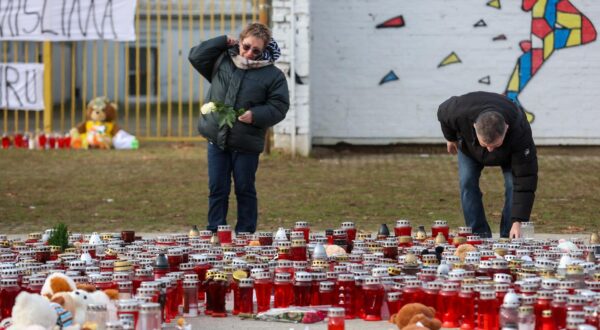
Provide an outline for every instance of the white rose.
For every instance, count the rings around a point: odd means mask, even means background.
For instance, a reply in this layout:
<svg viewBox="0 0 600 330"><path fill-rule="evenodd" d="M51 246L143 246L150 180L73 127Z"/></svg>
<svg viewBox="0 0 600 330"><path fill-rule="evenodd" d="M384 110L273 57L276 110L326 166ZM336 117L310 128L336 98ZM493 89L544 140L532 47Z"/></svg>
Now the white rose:
<svg viewBox="0 0 600 330"><path fill-rule="evenodd" d="M211 102L204 104L201 108L201 113L205 115L216 110L216 105L213 103L215 102Z"/></svg>

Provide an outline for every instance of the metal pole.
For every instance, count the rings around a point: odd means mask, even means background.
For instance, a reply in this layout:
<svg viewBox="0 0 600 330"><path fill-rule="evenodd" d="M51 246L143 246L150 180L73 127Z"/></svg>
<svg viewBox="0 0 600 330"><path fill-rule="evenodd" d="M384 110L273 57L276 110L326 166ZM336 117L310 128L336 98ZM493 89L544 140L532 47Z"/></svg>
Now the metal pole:
<svg viewBox="0 0 600 330"><path fill-rule="evenodd" d="M53 103L52 90L52 43L49 41L43 41L43 54L44 76L44 104L45 106L43 124L44 130L47 134L52 132Z"/></svg>

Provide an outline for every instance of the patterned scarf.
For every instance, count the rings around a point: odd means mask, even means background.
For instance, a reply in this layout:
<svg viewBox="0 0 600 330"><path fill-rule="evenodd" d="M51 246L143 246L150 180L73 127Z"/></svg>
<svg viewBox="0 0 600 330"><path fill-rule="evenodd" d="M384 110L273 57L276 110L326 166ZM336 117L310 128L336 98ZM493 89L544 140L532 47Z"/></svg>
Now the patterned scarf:
<svg viewBox="0 0 600 330"><path fill-rule="evenodd" d="M281 51L276 42L272 37L271 40L261 55L257 59L253 60L249 60L245 58L239 54L239 44L235 44L228 49L228 52L231 57L233 62L238 68L246 70L249 69L254 69L264 67L270 65L280 57Z"/></svg>

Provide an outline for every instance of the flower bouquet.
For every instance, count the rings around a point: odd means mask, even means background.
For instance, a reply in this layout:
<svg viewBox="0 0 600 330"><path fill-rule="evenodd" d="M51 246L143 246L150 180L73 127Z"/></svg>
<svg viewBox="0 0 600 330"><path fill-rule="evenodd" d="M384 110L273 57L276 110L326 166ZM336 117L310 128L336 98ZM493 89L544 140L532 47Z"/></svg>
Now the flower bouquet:
<svg viewBox="0 0 600 330"><path fill-rule="evenodd" d="M201 106L201 111L202 115L207 115L213 112L217 117L219 128L222 128L225 124L231 129L238 116L242 115L246 110L242 108L237 110L232 107L221 102L209 102Z"/></svg>

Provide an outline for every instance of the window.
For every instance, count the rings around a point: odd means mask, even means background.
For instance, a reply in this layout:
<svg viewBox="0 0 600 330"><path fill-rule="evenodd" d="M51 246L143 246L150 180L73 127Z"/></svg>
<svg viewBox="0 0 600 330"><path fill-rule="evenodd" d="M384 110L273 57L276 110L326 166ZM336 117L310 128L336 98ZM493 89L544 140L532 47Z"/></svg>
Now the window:
<svg viewBox="0 0 600 330"><path fill-rule="evenodd" d="M139 72L136 72L136 47L129 47L129 59L128 57L129 64L129 82L128 91L129 95L136 96L136 74L139 74L139 92L140 96L148 96L155 95L157 90L157 77L158 73L157 56L157 47L139 47ZM150 90L148 90L148 80L150 83ZM149 59L151 63L147 63Z"/></svg>

